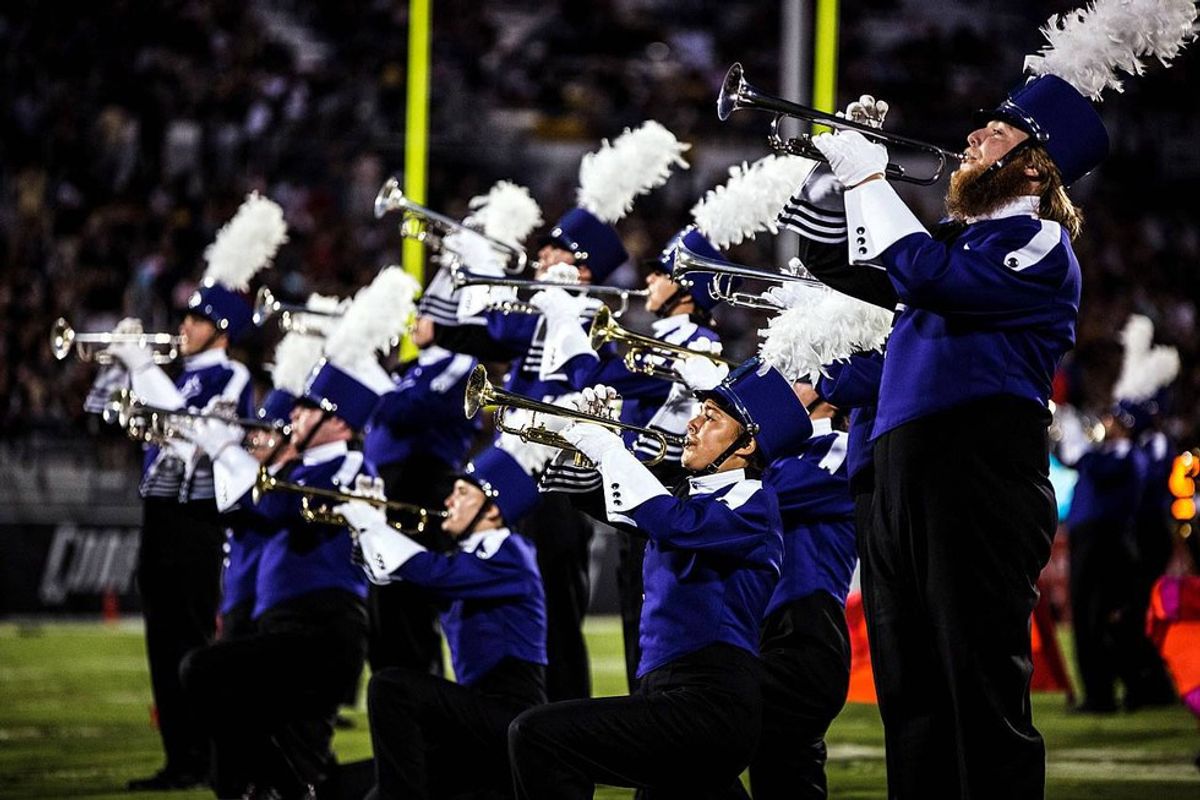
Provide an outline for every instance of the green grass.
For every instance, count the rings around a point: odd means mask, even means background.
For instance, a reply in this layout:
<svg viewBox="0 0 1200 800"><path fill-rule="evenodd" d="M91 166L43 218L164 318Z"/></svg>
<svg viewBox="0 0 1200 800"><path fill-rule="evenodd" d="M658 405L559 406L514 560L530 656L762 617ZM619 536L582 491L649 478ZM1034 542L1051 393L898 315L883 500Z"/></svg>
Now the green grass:
<svg viewBox="0 0 1200 800"><path fill-rule="evenodd" d="M150 694L142 638L138 625L56 624L34 627L0 624L0 799L88 797L97 800L130 800L122 788L127 779L152 773L161 763L158 738L149 721ZM1062 695L1035 695L1035 718L1048 744L1049 799L1058 800L1166 799L1200 797L1200 774L1191 763L1200 744L1196 721L1181 707L1101 718L1066 715ZM833 798L884 800L885 792L881 725L874 706L848 706L830 731L831 762L828 770ZM619 627L615 620L600 618L588 623L596 694L624 693ZM354 729L338 732L334 747L345 761L368 757L370 749L364 712L353 711ZM146 799L196 800L212 797L206 791L138 795ZM630 791L601 788L596 797L609 800L632 797Z"/></svg>

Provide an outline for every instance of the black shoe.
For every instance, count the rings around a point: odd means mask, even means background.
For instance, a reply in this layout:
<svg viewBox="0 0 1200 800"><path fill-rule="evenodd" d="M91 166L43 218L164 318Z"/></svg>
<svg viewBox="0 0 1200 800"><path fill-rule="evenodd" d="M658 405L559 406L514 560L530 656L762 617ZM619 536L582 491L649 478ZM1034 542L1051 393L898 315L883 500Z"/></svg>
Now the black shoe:
<svg viewBox="0 0 1200 800"><path fill-rule="evenodd" d="M201 787L206 785L205 777L196 773L182 772L170 770L164 768L150 777L130 780L126 786L127 791L156 791L179 790Z"/></svg>

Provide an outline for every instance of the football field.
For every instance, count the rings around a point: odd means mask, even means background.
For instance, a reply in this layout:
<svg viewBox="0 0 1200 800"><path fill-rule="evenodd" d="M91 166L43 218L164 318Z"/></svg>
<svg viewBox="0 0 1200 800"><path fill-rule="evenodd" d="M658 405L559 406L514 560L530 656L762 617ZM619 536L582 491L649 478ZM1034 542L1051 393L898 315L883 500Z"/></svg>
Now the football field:
<svg viewBox="0 0 1200 800"><path fill-rule="evenodd" d="M150 691L140 624L133 620L111 624L0 624L0 799L87 797L106 800L132 797L122 791L125 781L154 772L160 765L159 743L150 721ZM1103 717L1066 714L1062 694L1035 695L1035 718L1048 743L1049 798L1068 800L1200 798L1200 774L1193 762L1200 747L1198 724L1182 707ZM881 724L874 706L850 705L843 711L829 735L831 797L885 799ZM587 624L596 694L616 694L624 691L619 625L615 619L597 618ZM369 757L370 744L363 710L348 711L354 727L338 732L335 745L341 761ZM213 796L205 791L137 794L144 799L196 800ZM628 790L600 789L597 798L629 798Z"/></svg>

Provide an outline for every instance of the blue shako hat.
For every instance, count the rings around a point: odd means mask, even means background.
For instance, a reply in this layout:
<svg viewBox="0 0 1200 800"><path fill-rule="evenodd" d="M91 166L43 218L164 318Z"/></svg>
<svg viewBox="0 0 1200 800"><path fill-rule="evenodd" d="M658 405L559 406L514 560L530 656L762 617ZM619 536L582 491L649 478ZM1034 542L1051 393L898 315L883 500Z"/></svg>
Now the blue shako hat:
<svg viewBox="0 0 1200 800"><path fill-rule="evenodd" d="M547 235L547 240L561 246L574 254L578 262L589 267L593 283L602 283L629 258L615 229L585 209L577 207L564 214Z"/></svg>
<svg viewBox="0 0 1200 800"><path fill-rule="evenodd" d="M673 237L658 257L656 270L671 277L675 261L675 254L681 242L690 250L700 256L724 263L729 262L718 249L695 227L691 226L683 229ZM687 290L699 308L710 311L722 302L713 297L710 291L715 275L703 273L687 276L691 284Z"/></svg>
<svg viewBox="0 0 1200 800"><path fill-rule="evenodd" d="M260 420L280 426L288 424L290 420L290 414L296 403L297 398L286 390L275 388L266 395L262 403L255 412L255 416Z"/></svg>
<svg viewBox="0 0 1200 800"><path fill-rule="evenodd" d="M477 486L499 509L507 525L513 526L539 503L539 495L536 482L518 463L510 454L495 446L489 446L468 463L459 477Z"/></svg>
<svg viewBox="0 0 1200 800"><path fill-rule="evenodd" d="M253 310L248 297L241 293L234 291L211 279L206 278L188 300L188 312L205 318L212 322L220 332L225 333L231 341L237 341L248 331L253 328Z"/></svg>
<svg viewBox="0 0 1200 800"><path fill-rule="evenodd" d="M813 430L808 414L793 390L790 382L776 369L756 356L747 360L730 372L722 382L712 389L695 393L698 400L712 399L744 425L748 433L754 437L767 463L796 452L801 444L811 437Z"/></svg>
<svg viewBox="0 0 1200 800"><path fill-rule="evenodd" d="M349 427L360 432L367 422L383 394L396 388L387 373L373 361L358 364L353 368L339 366L326 359L321 359L311 374L301 400L315 405L345 421Z"/></svg>
<svg viewBox="0 0 1200 800"><path fill-rule="evenodd" d="M1068 186L1094 169L1106 158L1109 150L1109 137L1100 116L1089 100L1062 78L1048 74L1031 79L1013 92L996 109L977 112L977 121L999 120L1009 123L1029 134L1032 140L1044 148L1058 169L1064 184Z"/></svg>

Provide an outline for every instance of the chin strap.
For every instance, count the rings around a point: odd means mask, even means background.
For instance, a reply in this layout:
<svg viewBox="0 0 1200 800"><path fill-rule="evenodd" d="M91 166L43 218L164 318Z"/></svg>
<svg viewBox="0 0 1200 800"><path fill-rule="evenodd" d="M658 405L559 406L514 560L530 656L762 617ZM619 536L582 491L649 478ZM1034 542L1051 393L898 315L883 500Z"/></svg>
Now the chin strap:
<svg viewBox="0 0 1200 800"><path fill-rule="evenodd" d="M484 518L489 509L494 505L494 500L487 499L470 521L460 536L463 537L468 536L475 532L476 527Z"/></svg>
<svg viewBox="0 0 1200 800"><path fill-rule="evenodd" d="M752 438L750 432L744 430L727 449L719 455L706 467L698 471L698 474L704 475L716 473L724 462L734 455L736 451L746 446Z"/></svg>
<svg viewBox="0 0 1200 800"><path fill-rule="evenodd" d="M689 291L682 287L677 287L675 292L663 302L663 303L654 313L657 318L662 319L666 318L674 314L675 310L689 295Z"/></svg>
<svg viewBox="0 0 1200 800"><path fill-rule="evenodd" d="M1009 164L1013 158L1031 147L1036 142L1033 136L1030 136L1014 146L1010 151L987 167L979 179L984 179L988 178Z"/></svg>
<svg viewBox="0 0 1200 800"><path fill-rule="evenodd" d="M323 424L330 416L330 411L322 406L321 411L321 417L318 423L312 427L301 441L297 443L295 448L298 454L303 454L309 445L312 439Z"/></svg>

